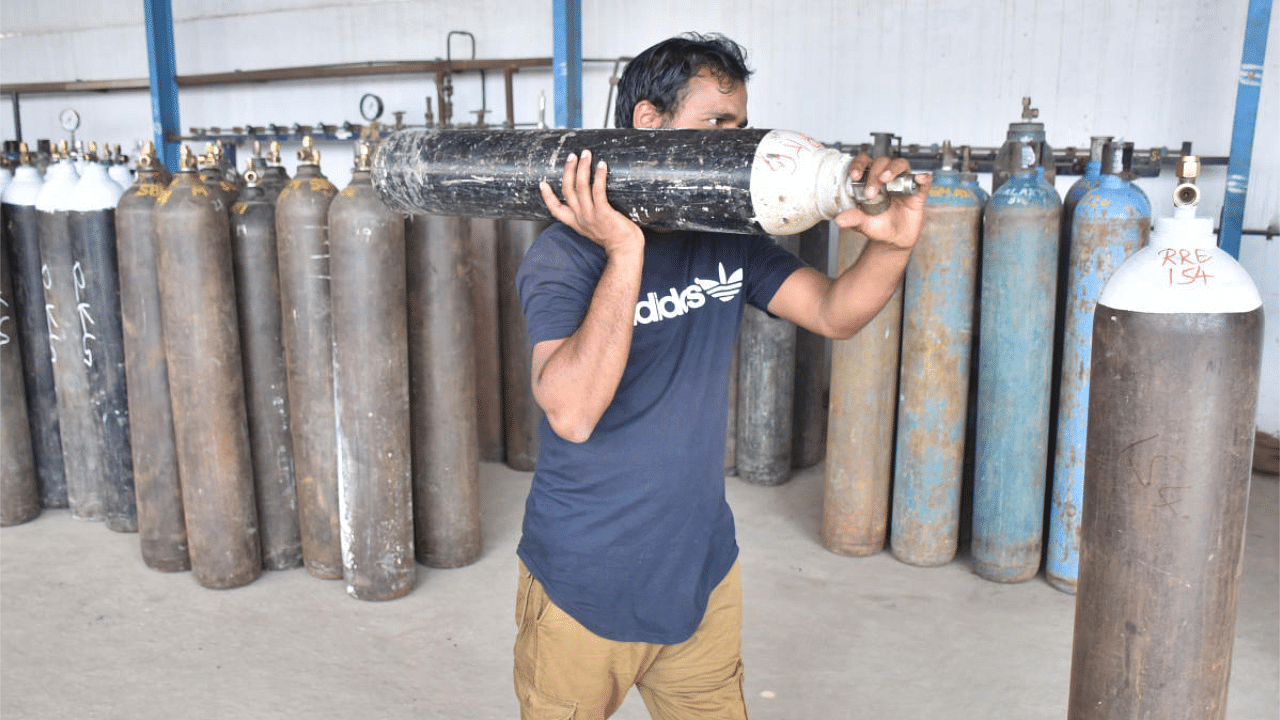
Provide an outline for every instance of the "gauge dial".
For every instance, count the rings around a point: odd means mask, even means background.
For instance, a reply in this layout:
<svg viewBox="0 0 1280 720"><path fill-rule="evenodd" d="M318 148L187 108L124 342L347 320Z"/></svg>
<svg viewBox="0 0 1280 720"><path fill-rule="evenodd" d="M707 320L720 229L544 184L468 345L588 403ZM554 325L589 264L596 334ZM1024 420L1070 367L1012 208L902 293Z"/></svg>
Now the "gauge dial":
<svg viewBox="0 0 1280 720"><path fill-rule="evenodd" d="M76 110L68 108L61 111L59 115L59 123L66 131L73 131L79 128L80 122L80 116Z"/></svg>
<svg viewBox="0 0 1280 720"><path fill-rule="evenodd" d="M364 95L360 101L360 112L363 118L367 121L373 121L378 119L382 114L384 109L382 100L375 94L370 93Z"/></svg>

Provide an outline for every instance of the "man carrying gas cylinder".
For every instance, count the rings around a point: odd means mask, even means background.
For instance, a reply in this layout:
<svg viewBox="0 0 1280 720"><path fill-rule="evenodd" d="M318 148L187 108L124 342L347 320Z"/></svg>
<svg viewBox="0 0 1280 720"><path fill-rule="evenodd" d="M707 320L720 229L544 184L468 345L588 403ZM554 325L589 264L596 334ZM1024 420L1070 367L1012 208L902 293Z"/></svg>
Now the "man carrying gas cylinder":
<svg viewBox="0 0 1280 720"><path fill-rule="evenodd" d="M734 521L725 497L723 460L731 360L746 303L827 337L848 339L877 314L896 289L921 230L930 175L918 175L916 194L893 199L887 212L872 216L854 208L835 217L839 227L859 229L870 241L858 261L833 280L764 237L681 231L647 232L607 203L607 159L569 155L558 193L544 182L541 196L557 221L533 243L516 280L532 344L533 395L547 415L518 548L520 575L516 604L515 687L524 718L606 718L614 712L634 684L655 719L746 718L740 657L742 604ZM747 126L747 68L742 48L725 37L690 34L660 42L631 60L619 82L615 124L620 128L729 129ZM906 160L855 158L849 173L873 198L888 180L911 171ZM663 297L673 290L691 298L679 313L640 314L637 305L651 292Z"/></svg>

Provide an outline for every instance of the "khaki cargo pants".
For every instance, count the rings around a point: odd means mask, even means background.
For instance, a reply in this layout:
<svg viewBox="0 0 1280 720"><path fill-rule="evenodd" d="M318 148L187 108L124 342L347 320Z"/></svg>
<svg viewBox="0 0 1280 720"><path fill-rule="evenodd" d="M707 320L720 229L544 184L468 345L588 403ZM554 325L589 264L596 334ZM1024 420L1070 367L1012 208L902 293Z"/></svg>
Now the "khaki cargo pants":
<svg viewBox="0 0 1280 720"><path fill-rule="evenodd" d="M603 720L615 712L632 686L636 686L654 720L746 720L742 686L741 641L742 606L740 572L737 562L711 595L704 618L694 635L682 644L670 645L613 641L596 636L551 602L521 561L515 618L519 629L514 650L514 682L523 720Z"/></svg>

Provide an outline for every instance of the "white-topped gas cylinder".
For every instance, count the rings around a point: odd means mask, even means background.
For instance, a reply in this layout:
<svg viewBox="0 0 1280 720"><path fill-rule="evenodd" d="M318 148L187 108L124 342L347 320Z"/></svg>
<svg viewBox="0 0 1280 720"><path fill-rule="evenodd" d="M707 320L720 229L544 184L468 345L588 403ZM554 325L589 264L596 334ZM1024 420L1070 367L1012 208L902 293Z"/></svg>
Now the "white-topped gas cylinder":
<svg viewBox="0 0 1280 720"><path fill-rule="evenodd" d="M1134 254L1106 283L1094 315L1079 568L1068 720L1145 717L1175 720L1222 720L1225 715L1243 553L1262 351L1263 312L1259 293L1244 269L1215 243L1211 219L1195 217L1197 161L1183 157L1173 216L1157 220L1148 247Z"/></svg>

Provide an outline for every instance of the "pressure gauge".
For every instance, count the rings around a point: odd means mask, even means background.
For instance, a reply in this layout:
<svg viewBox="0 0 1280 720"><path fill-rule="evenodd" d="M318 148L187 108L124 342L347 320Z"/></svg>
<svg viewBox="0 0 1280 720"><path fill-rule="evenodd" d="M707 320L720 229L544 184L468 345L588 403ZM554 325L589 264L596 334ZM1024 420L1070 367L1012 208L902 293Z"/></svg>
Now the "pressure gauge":
<svg viewBox="0 0 1280 720"><path fill-rule="evenodd" d="M68 108L61 111L59 115L59 123L64 129L70 132L74 132L80 125L80 116L76 110Z"/></svg>
<svg viewBox="0 0 1280 720"><path fill-rule="evenodd" d="M382 100L375 94L370 93L365 95L361 98L359 106L362 117L367 121L375 121L380 117L384 110Z"/></svg>

